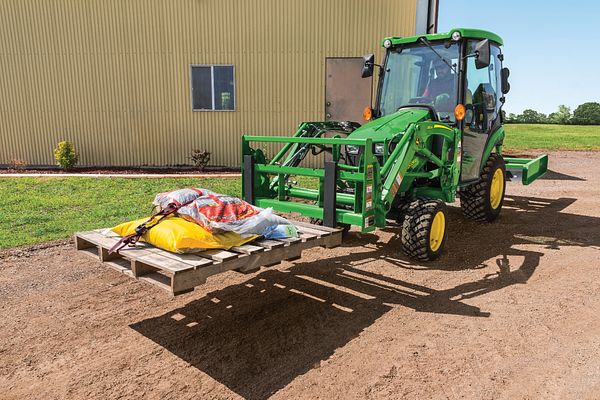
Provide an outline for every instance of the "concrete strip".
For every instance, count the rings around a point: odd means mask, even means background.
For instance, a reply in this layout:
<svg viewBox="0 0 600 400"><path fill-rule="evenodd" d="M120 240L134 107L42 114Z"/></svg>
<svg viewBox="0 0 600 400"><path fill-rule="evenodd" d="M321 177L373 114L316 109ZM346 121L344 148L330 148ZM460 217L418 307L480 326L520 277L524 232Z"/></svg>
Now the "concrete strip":
<svg viewBox="0 0 600 400"><path fill-rule="evenodd" d="M0 173L0 178L9 178L32 177L50 177L55 178L76 177L99 178L238 178L242 175L238 173L224 174L101 174L79 173L51 173L47 174L35 173L8 173L4 174Z"/></svg>

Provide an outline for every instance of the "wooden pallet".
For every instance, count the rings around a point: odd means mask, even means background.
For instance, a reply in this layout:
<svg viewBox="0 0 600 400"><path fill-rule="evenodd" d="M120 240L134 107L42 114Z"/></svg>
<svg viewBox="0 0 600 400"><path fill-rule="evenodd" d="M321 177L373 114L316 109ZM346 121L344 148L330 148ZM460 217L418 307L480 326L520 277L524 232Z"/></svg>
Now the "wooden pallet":
<svg viewBox="0 0 600 400"><path fill-rule="evenodd" d="M204 283L209 276L232 270L247 273L255 272L262 266L278 265L281 261L299 259L303 250L316 246L335 247L341 244L342 234L340 230L299 222L294 222L300 233L299 238L293 238L274 240L256 240L244 245L225 250L209 250L191 254L175 254L141 242L134 247L125 247L117 253L108 254L109 250L121 237L108 229L76 233L75 238L76 249L98 258L108 266L137 279L152 283L176 295L185 293Z"/></svg>

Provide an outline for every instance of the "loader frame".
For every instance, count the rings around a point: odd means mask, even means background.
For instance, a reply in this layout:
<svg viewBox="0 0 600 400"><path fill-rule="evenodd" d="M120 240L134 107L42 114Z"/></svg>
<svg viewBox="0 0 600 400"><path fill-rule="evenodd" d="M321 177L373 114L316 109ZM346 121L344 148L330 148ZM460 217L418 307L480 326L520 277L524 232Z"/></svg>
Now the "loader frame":
<svg viewBox="0 0 600 400"><path fill-rule="evenodd" d="M450 202L454 201L460 173L460 131L440 123L429 121L410 124L405 131L385 140L343 138L339 133L333 137L322 137L327 132L344 132L343 123L329 122L302 122L293 137L242 136L243 196L245 200L260 207L269 207L282 212L298 212L305 216L322 220L325 226L333 227L346 224L359 226L363 232L369 232L379 227L385 227L387 215L398 197L428 197ZM323 169L300 167L303 157L298 158L298 151L304 151L304 156L315 148L331 152L331 161L326 161ZM288 179L291 175L319 178L319 189L294 186ZM358 146L361 150L360 163L355 166L344 163L343 154L345 146ZM261 148L252 148L251 144L280 143L284 145L269 162ZM386 150L393 143L395 148L388 154L383 152L381 163L373 151L375 144L382 144ZM431 143L436 137L442 142L439 154L433 154ZM413 185L414 181L421 178L438 183L436 185ZM304 202L290 201L295 198ZM339 186L348 190L338 190Z"/></svg>

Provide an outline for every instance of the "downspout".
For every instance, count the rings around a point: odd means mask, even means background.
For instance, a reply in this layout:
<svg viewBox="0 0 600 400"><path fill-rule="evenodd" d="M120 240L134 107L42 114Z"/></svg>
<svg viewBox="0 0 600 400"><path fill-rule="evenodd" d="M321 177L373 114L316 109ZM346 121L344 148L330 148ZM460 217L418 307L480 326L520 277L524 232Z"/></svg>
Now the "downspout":
<svg viewBox="0 0 600 400"><path fill-rule="evenodd" d="M439 4L439 0L429 0L428 3L427 29L427 34L438 33L438 26Z"/></svg>

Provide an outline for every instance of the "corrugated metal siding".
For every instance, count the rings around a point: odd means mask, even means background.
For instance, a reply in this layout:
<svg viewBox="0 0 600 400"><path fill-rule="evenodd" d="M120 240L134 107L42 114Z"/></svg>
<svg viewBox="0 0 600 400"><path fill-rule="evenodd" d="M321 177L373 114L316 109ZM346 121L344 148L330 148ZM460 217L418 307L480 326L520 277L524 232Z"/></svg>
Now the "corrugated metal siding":
<svg viewBox="0 0 600 400"><path fill-rule="evenodd" d="M72 140L80 151L80 165L167 165L186 164L193 148L205 148L212 152L211 165L239 166L240 152L239 138L242 134L291 135L300 121L323 120L325 57L361 56L373 51L381 61L380 38L391 35L408 36L415 32L416 0L129 0L0 0L0 164L22 158L31 164L54 165L52 150L61 139ZM235 64L236 112L192 112L190 93L190 64Z"/></svg>

